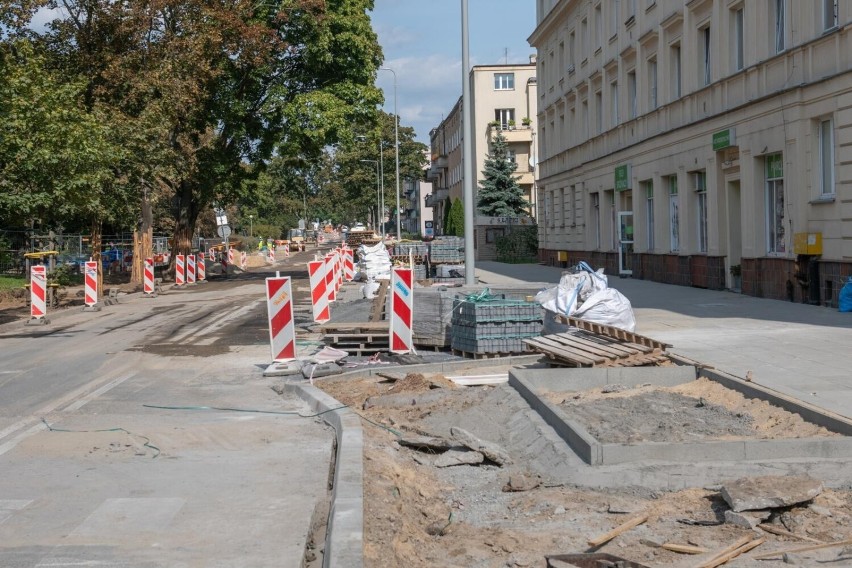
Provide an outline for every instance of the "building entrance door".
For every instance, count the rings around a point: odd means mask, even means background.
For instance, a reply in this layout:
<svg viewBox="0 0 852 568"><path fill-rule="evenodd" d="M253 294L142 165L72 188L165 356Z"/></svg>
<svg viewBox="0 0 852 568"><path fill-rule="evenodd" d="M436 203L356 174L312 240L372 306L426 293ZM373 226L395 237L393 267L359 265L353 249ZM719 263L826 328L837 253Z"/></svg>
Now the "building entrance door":
<svg viewBox="0 0 852 568"><path fill-rule="evenodd" d="M742 236L740 180L732 180L727 183L727 206L728 234L727 271L726 279L729 290L741 292L741 273L740 266L742 254Z"/></svg>
<svg viewBox="0 0 852 568"><path fill-rule="evenodd" d="M634 242L633 219L633 211L623 211L618 213L618 235L619 245L618 249L619 267L619 275L624 276L632 275L633 253Z"/></svg>

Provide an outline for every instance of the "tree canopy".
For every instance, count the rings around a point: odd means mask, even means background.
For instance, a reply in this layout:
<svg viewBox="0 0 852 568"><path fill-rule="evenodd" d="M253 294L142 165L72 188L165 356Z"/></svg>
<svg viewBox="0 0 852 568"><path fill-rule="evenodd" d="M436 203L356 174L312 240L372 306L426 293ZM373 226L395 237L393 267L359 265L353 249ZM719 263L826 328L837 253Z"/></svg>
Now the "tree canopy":
<svg viewBox="0 0 852 568"><path fill-rule="evenodd" d="M507 142L502 133L498 131L491 144L491 150L486 159L479 191L477 205L479 212L488 216L498 216L515 217L525 213L528 205L525 199L517 178L513 175L518 165L509 159Z"/></svg>

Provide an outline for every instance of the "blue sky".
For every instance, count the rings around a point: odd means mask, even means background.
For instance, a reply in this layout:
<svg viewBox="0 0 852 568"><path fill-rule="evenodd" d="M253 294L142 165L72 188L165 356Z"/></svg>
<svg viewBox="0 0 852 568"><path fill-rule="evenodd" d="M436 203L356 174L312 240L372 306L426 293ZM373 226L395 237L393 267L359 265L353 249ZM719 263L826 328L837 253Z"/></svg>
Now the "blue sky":
<svg viewBox="0 0 852 568"><path fill-rule="evenodd" d="M461 0L376 0L371 17L385 56L385 66L396 70L398 103L402 124L414 127L419 141L429 144L429 133L451 109L461 94L462 86L461 55ZM504 63L508 52L508 63L525 63L534 52L526 40L535 28L535 0L469 0L469 40L471 65ZM385 91L385 111L394 112L393 73L379 70L377 85Z"/></svg>

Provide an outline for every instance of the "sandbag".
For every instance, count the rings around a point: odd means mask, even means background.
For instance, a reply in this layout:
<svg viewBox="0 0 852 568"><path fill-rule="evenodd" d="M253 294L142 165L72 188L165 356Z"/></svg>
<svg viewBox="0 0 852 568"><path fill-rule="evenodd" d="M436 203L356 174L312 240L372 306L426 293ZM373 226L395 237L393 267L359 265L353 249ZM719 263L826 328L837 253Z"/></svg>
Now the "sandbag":
<svg viewBox="0 0 852 568"><path fill-rule="evenodd" d="M615 327L631 332L635 331L635 319L631 304L625 296L613 288L608 288L594 293L571 315L584 320Z"/></svg>

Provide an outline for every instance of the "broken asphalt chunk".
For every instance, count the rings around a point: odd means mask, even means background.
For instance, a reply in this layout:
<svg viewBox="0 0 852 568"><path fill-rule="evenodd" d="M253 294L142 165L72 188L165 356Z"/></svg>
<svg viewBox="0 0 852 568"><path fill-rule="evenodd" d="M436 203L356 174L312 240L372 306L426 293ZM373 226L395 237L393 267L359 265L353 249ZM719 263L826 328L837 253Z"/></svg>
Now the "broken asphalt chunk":
<svg viewBox="0 0 852 568"><path fill-rule="evenodd" d="M721 495L734 512L785 507L809 501L821 493L823 489L822 482L807 476L764 476L760 477L743 478L722 484Z"/></svg>
<svg viewBox="0 0 852 568"><path fill-rule="evenodd" d="M482 463L485 459L483 455L477 451L457 450L449 450L436 458L432 464L436 467L449 467L459 465L476 465Z"/></svg>
<svg viewBox="0 0 852 568"><path fill-rule="evenodd" d="M502 447L494 443L482 440L467 431L457 427L451 427L450 431L453 438L461 444L470 449L482 453L486 458L500 466L511 463L510 455Z"/></svg>

